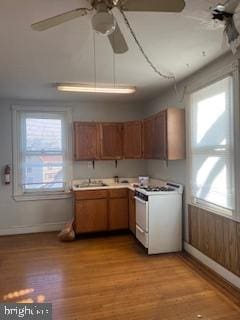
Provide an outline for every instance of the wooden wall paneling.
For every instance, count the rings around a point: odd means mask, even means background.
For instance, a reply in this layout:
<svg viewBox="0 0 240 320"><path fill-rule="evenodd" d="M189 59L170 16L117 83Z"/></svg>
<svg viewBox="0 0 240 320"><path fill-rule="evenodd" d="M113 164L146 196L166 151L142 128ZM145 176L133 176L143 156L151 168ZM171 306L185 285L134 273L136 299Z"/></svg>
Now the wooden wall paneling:
<svg viewBox="0 0 240 320"><path fill-rule="evenodd" d="M237 268L237 273L240 277L240 223L238 223L237 226L237 253L239 261Z"/></svg>
<svg viewBox="0 0 240 320"><path fill-rule="evenodd" d="M210 258L211 258L214 260L216 260L216 250L215 252L216 244L216 224L215 215L211 214L208 214L206 211L206 220L207 224L206 228L207 247L208 253Z"/></svg>
<svg viewBox="0 0 240 320"><path fill-rule="evenodd" d="M220 216L189 204L189 230L190 238L189 240L191 245L230 271L239 276L240 276L240 223L226 217Z"/></svg>
<svg viewBox="0 0 240 320"><path fill-rule="evenodd" d="M223 225L224 221L223 217L215 215L215 230L216 228L215 235L215 241L216 247L215 262L216 260L219 264L224 265L225 254L224 245L224 236L223 238L224 230Z"/></svg>
<svg viewBox="0 0 240 320"><path fill-rule="evenodd" d="M226 242L224 240L225 250L227 253L225 256L226 259L225 262L226 267L229 269L231 268L236 275L238 271L239 257L238 258L237 242L237 225L235 221L227 221L227 219L225 219L224 224L224 238ZM226 235L225 237L225 233L226 231Z"/></svg>
<svg viewBox="0 0 240 320"><path fill-rule="evenodd" d="M200 251L207 255L208 255L208 247L207 230L207 215L205 211L203 209L200 213L198 209L199 219L199 247Z"/></svg>

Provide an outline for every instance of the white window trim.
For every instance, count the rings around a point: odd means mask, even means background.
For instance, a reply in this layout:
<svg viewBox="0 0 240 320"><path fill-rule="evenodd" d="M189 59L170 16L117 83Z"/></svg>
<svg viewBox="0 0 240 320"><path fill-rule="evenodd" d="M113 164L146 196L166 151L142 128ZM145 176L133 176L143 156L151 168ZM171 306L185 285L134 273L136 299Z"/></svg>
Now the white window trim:
<svg viewBox="0 0 240 320"><path fill-rule="evenodd" d="M186 135L187 157L187 174L186 197L187 203L196 207L198 207L235 221L240 221L240 142L240 111L239 98L240 100L239 89L240 84L239 77L239 59L234 62L224 67L224 69L212 74L208 75L208 77L204 82L203 78L199 81L194 82L189 85L186 94L184 101L186 108ZM234 119L233 123L234 127L233 137L234 158L233 163L234 170L235 196L235 211L230 215L228 210L222 209L221 207L209 204L203 202L195 203L192 198L191 189L191 139L190 141L191 127L190 125L191 121L191 103L190 98L191 94L205 87L223 79L229 76L231 76L233 80L233 110L232 110Z"/></svg>
<svg viewBox="0 0 240 320"><path fill-rule="evenodd" d="M72 172L72 115L71 108L65 107L30 106L12 105L12 130L13 164L13 196L14 200L19 201L49 200L54 199L60 199L67 198L71 197L71 193L70 188L71 188ZM66 118L67 125L66 140L66 157L65 161L66 167L66 174L67 182L66 187L64 191L58 191L32 192L23 193L21 188L19 188L20 183L19 170L19 166L20 162L19 155L20 142L19 135L19 123L18 116L19 112L43 112L64 113Z"/></svg>

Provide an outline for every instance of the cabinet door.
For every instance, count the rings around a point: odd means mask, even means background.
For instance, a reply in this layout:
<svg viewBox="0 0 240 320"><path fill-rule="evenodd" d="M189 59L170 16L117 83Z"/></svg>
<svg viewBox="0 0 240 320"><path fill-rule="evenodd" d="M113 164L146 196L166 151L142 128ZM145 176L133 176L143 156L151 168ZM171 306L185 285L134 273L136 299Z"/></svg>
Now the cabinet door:
<svg viewBox="0 0 240 320"><path fill-rule="evenodd" d="M131 190L129 190L129 228L133 234L136 234L136 215L135 200L134 195L135 197L135 192Z"/></svg>
<svg viewBox="0 0 240 320"><path fill-rule="evenodd" d="M99 135L98 124L94 123L82 122L75 122L74 125L74 160L91 160L98 159L99 157L99 143L100 145Z"/></svg>
<svg viewBox="0 0 240 320"><path fill-rule="evenodd" d="M129 159L137 159L142 158L142 122L140 121L130 121L132 122L128 122L124 123L124 136L123 134L124 140L123 144L124 146L124 158Z"/></svg>
<svg viewBox="0 0 240 320"><path fill-rule="evenodd" d="M83 233L102 231L106 231L108 226L107 219L107 199L93 199L89 200L80 200L75 202L75 230L76 234Z"/></svg>
<svg viewBox="0 0 240 320"><path fill-rule="evenodd" d="M166 160L167 158L167 122L166 115L167 117L166 111L163 111L154 116L154 124L153 143L153 158L155 159L159 159Z"/></svg>
<svg viewBox="0 0 240 320"><path fill-rule="evenodd" d="M167 111L167 129L168 151L168 159L170 160L174 160L185 159L186 155L185 128L185 110L177 108L169 108Z"/></svg>
<svg viewBox="0 0 240 320"><path fill-rule="evenodd" d="M122 159L123 155L123 124L119 123L101 123L100 127L101 137L101 159L111 160L118 159Z"/></svg>
<svg viewBox="0 0 240 320"><path fill-rule="evenodd" d="M128 198L117 198L113 199L109 199L109 230L115 230L128 229Z"/></svg>
<svg viewBox="0 0 240 320"><path fill-rule="evenodd" d="M145 159L149 159L153 158L153 145L154 119L155 118L151 117L144 120L143 125L143 149L144 157Z"/></svg>

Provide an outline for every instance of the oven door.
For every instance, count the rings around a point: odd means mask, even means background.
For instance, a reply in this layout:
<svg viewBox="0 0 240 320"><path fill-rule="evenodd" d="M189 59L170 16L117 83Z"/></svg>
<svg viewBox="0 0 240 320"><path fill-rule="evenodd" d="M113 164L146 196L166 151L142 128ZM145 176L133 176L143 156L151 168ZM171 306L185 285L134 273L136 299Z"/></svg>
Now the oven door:
<svg viewBox="0 0 240 320"><path fill-rule="evenodd" d="M149 226L149 220L148 205L148 201L145 201L137 197L135 197L136 203L136 223L143 231L148 232Z"/></svg>

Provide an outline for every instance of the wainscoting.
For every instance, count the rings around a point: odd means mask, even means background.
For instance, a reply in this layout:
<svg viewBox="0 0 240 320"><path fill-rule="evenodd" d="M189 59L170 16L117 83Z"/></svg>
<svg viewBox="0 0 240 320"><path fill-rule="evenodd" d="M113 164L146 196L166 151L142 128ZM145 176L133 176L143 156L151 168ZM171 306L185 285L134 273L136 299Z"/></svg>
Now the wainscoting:
<svg viewBox="0 0 240 320"><path fill-rule="evenodd" d="M189 218L189 244L196 248L204 254L218 263L228 270L237 275L240 276L240 223L236 222L232 220L207 211L189 204L188 210Z"/></svg>

